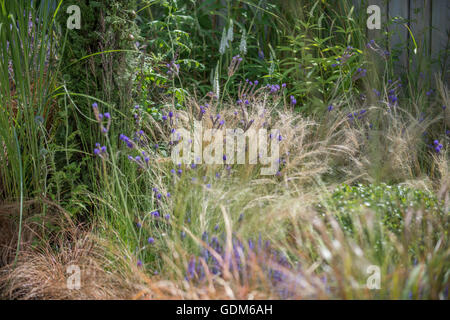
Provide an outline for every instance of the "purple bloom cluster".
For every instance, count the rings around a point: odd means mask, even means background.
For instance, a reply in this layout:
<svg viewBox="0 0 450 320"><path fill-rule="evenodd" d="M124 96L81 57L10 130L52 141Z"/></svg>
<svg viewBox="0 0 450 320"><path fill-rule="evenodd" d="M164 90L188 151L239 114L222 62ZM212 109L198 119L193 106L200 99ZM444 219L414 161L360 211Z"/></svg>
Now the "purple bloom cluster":
<svg viewBox="0 0 450 320"><path fill-rule="evenodd" d="M374 40L370 40L366 45L367 48L373 50L383 58L387 60L390 56L390 52L380 47Z"/></svg>
<svg viewBox="0 0 450 320"><path fill-rule="evenodd" d="M344 52L341 57L336 58L336 63L332 64L331 67L336 67L344 64L356 53L354 52L353 51L353 47L349 46L348 46Z"/></svg>
<svg viewBox="0 0 450 320"><path fill-rule="evenodd" d="M440 152L443 147L443 146L437 139L433 141L433 145L434 149L436 152L436 153L440 153Z"/></svg>
<svg viewBox="0 0 450 320"><path fill-rule="evenodd" d="M100 127L101 132L106 135L108 132L110 128L111 122L111 116L109 112L107 112L103 114L99 112L98 105L95 101L92 105L92 110L93 108L94 115ZM105 127L104 122L106 119L106 125Z"/></svg>
<svg viewBox="0 0 450 320"><path fill-rule="evenodd" d="M292 105L296 105L297 103L297 101L294 96L291 95L290 97L290 101Z"/></svg>
<svg viewBox="0 0 450 320"><path fill-rule="evenodd" d="M273 85L267 84L266 86L270 91L270 93L274 94L278 92L281 88L279 84L275 84Z"/></svg>
<svg viewBox="0 0 450 320"><path fill-rule="evenodd" d="M354 75L353 74L352 80L355 81L366 76L367 72L367 70L366 69L358 68Z"/></svg>
<svg viewBox="0 0 450 320"><path fill-rule="evenodd" d="M134 147L134 143L126 136L124 134L120 134L119 139L123 141L127 144L128 148L132 149Z"/></svg>
<svg viewBox="0 0 450 320"><path fill-rule="evenodd" d="M363 118L367 111L368 110L364 109L358 112L350 113L347 116L349 121L352 122L356 119L361 120Z"/></svg>
<svg viewBox="0 0 450 320"><path fill-rule="evenodd" d="M272 248L269 240L263 241L260 233L258 240L249 239L244 242L239 239L234 234L232 240L232 248L227 248L224 233L220 237L212 236L210 240L207 232L202 233L202 239L205 245L200 247L200 255L191 257L187 266L185 280L190 281L203 282L206 278L206 273L209 272L215 275L222 275L227 272L232 273L237 273L241 278L252 278L251 261L261 266L266 278L271 285L279 290L280 295L286 298L293 294L292 274L295 272L287 257L282 253ZM206 270L200 260L203 259L207 266ZM217 224L215 230L219 229Z"/></svg>
<svg viewBox="0 0 450 320"><path fill-rule="evenodd" d="M238 69L240 64L241 63L243 59L239 56L241 55L237 55L233 57L228 68L228 75L229 77L233 76Z"/></svg>
<svg viewBox="0 0 450 320"><path fill-rule="evenodd" d="M175 61L171 61L171 62L166 64L167 69L168 67L167 75L179 75L180 65L175 63Z"/></svg>
<svg viewBox="0 0 450 320"><path fill-rule="evenodd" d="M95 146L97 148L94 148L94 155L101 157L107 156L107 148L106 146L102 146L98 143L96 143Z"/></svg>

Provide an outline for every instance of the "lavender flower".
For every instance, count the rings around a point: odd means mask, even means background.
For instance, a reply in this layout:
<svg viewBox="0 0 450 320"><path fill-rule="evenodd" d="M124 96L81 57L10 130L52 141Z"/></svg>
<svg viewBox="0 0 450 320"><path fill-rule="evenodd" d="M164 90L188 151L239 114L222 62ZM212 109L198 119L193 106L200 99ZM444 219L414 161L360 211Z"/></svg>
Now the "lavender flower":
<svg viewBox="0 0 450 320"><path fill-rule="evenodd" d="M290 97L291 103L292 105L296 105L297 101L294 96L291 95Z"/></svg>

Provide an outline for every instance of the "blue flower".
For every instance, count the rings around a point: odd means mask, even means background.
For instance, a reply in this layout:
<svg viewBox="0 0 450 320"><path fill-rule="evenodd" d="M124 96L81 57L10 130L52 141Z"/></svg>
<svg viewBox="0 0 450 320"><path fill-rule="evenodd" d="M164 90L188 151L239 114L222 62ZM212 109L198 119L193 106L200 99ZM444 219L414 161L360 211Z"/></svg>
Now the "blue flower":
<svg viewBox="0 0 450 320"><path fill-rule="evenodd" d="M149 244L153 244L155 241L153 237L149 237L147 241L148 241Z"/></svg>
<svg viewBox="0 0 450 320"><path fill-rule="evenodd" d="M159 218L160 216L160 215L159 211L155 211L151 212L151 215L156 218Z"/></svg>
<svg viewBox="0 0 450 320"><path fill-rule="evenodd" d="M294 106L297 102L297 101L294 96L291 95L290 98L292 106L293 104Z"/></svg>

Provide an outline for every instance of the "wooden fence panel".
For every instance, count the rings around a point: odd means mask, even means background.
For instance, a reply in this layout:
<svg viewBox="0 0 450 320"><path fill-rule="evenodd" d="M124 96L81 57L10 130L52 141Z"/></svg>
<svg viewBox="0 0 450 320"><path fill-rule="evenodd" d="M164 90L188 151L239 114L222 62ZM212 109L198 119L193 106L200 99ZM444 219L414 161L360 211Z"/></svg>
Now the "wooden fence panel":
<svg viewBox="0 0 450 320"><path fill-rule="evenodd" d="M450 0L351 0L355 8L354 14L367 16L367 7L370 5L378 5L381 10L381 30L366 30L366 35L368 40L375 39L379 39L379 44L386 47L390 51L398 55L399 59L395 66L396 70L410 72L420 69L425 74L431 75L426 65L432 62L432 71L439 71L443 73L448 82L450 60L446 62L449 51L450 19ZM405 24L410 28L418 46L417 51L415 49L412 38ZM223 28L224 23L223 18L216 19L216 26ZM384 37L385 30L391 35L389 39ZM393 19L399 17L399 22L395 23ZM297 0L300 2L310 0ZM223 0L217 0L224 4Z"/></svg>

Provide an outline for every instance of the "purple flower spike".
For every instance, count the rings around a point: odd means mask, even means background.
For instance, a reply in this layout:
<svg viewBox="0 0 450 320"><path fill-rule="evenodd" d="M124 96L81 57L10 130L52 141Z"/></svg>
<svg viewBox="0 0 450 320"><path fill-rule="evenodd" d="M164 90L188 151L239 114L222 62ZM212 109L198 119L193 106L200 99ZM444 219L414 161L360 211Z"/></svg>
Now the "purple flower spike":
<svg viewBox="0 0 450 320"><path fill-rule="evenodd" d="M148 243L150 244L154 244L154 240L155 241L153 237L149 237L148 239Z"/></svg>

